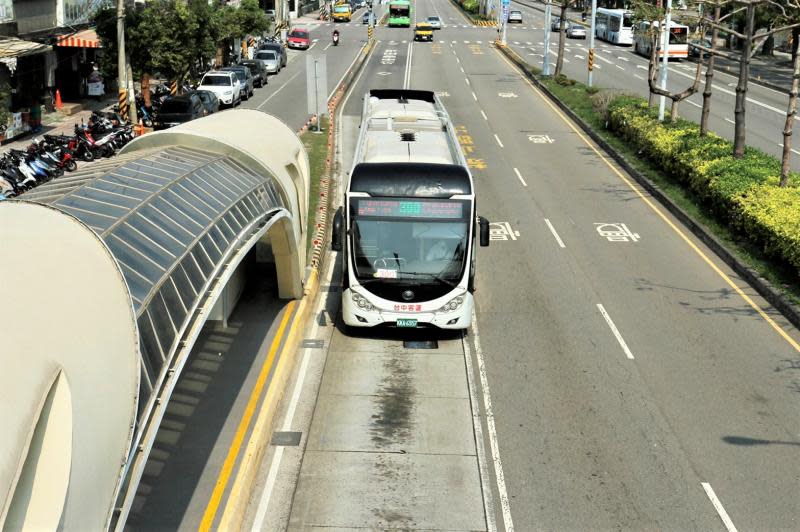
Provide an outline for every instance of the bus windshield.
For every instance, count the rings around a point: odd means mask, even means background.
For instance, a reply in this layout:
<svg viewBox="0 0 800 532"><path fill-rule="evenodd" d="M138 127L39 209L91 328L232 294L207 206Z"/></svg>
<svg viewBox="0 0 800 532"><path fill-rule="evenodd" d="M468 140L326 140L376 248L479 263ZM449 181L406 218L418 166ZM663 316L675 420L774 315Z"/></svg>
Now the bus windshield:
<svg viewBox="0 0 800 532"><path fill-rule="evenodd" d="M469 232L468 216L470 211L469 202L461 200L445 200L382 198L354 198L351 204L354 272L360 281L379 279L386 282L443 283L455 286L463 275L466 260L467 240Z"/></svg>
<svg viewBox="0 0 800 532"><path fill-rule="evenodd" d="M390 17L394 18L409 17L410 8L409 5L390 5Z"/></svg>

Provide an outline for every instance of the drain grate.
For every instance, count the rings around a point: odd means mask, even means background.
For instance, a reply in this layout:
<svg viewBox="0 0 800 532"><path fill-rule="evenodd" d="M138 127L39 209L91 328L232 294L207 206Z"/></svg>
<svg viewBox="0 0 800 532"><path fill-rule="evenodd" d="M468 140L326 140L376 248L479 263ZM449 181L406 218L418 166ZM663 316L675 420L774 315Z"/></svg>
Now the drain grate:
<svg viewBox="0 0 800 532"><path fill-rule="evenodd" d="M285 432L277 431L272 433L271 445L276 446L298 446L301 440L302 432L291 431Z"/></svg>
<svg viewBox="0 0 800 532"><path fill-rule="evenodd" d="M403 342L404 348L409 349L438 349L438 340L407 340Z"/></svg>
<svg viewBox="0 0 800 532"><path fill-rule="evenodd" d="M302 349L303 348L319 349L324 347L324 340L320 339L304 339L301 345Z"/></svg>

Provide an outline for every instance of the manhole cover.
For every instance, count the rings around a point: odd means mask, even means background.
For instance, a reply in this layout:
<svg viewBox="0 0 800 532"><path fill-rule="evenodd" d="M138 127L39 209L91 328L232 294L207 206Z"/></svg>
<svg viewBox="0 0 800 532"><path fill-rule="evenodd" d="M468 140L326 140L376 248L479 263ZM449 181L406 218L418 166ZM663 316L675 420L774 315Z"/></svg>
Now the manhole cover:
<svg viewBox="0 0 800 532"><path fill-rule="evenodd" d="M271 444L275 446L298 446L301 440L302 432L288 431L290 432L273 432Z"/></svg>

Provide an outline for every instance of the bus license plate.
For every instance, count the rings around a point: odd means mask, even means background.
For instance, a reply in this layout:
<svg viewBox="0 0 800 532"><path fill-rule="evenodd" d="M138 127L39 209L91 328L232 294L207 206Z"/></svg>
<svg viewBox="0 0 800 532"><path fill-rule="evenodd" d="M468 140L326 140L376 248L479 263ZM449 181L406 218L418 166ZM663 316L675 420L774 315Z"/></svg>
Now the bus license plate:
<svg viewBox="0 0 800 532"><path fill-rule="evenodd" d="M397 327L400 328L413 328L417 327L417 319L398 319L397 322Z"/></svg>

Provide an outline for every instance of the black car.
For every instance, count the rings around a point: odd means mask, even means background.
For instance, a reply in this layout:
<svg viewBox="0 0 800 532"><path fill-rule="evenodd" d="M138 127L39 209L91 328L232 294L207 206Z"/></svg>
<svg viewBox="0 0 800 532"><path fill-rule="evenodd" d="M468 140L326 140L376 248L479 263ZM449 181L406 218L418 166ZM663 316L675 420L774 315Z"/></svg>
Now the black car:
<svg viewBox="0 0 800 532"><path fill-rule="evenodd" d="M286 48L279 42L275 42L272 41L263 43L259 46L259 50L272 50L276 52L280 57L281 64L281 68L285 67L287 63L288 54Z"/></svg>
<svg viewBox="0 0 800 532"><path fill-rule="evenodd" d="M200 98L204 106L206 115L215 113L219 111L220 107L220 102L217 96L213 92L206 90L196 90L190 92L196 93Z"/></svg>
<svg viewBox="0 0 800 532"><path fill-rule="evenodd" d="M239 65L224 67L220 70L234 72L239 80L241 85L242 99L245 100L249 99L254 93L254 79L251 71L247 66Z"/></svg>
<svg viewBox="0 0 800 532"><path fill-rule="evenodd" d="M178 96L170 96L162 103L158 113L155 118L154 123L154 129L158 130L165 129L205 116L206 111L201 98L195 90L186 94Z"/></svg>
<svg viewBox="0 0 800 532"><path fill-rule="evenodd" d="M260 88L268 84L268 74L264 66L260 61L247 59L240 61L240 65L248 66L253 76L254 86Z"/></svg>

